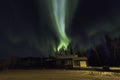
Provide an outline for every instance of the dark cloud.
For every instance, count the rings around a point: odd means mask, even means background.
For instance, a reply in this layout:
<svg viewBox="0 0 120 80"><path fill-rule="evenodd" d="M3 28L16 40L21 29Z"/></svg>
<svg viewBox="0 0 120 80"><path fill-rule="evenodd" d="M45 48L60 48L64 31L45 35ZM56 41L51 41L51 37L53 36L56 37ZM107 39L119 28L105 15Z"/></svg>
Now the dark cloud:
<svg viewBox="0 0 120 80"><path fill-rule="evenodd" d="M80 2L78 7L74 16L74 19L72 20L72 24L68 31L69 33L69 34L73 40L73 42L74 42L79 39L79 40L81 44L81 46L85 46L86 47L90 44L94 42L94 44L98 44L101 43L101 37L102 39L105 34L111 35L110 36L112 37L119 36L120 23L119 18L120 20L120 9L119 11L120 7L120 1L116 0L83 0L82 3ZM86 44L83 43L88 43Z"/></svg>

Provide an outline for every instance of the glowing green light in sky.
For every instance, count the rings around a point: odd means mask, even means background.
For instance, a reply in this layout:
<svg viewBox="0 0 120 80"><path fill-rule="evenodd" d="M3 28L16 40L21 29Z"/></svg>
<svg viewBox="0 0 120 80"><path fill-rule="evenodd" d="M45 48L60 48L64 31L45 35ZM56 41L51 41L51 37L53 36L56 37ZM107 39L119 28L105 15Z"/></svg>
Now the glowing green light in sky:
<svg viewBox="0 0 120 80"><path fill-rule="evenodd" d="M55 29L60 41L60 43L58 47L58 50L62 48L63 46L65 50L66 48L67 50L67 47L70 41L65 32L65 28L66 24L65 25L66 11L66 0L51 0L52 8L52 13L53 15L52 16L55 22L54 25L55 23Z"/></svg>
<svg viewBox="0 0 120 80"><path fill-rule="evenodd" d="M66 30L65 30L67 26L68 28L69 23L72 18L72 14L73 14L75 10L75 6L77 5L77 1L79 0L48 0L48 2L50 14L52 21L55 33L56 33L60 41L60 42L57 49L59 52L59 48L60 50L63 46L66 51L68 44L69 46L70 40L67 36L66 34Z"/></svg>

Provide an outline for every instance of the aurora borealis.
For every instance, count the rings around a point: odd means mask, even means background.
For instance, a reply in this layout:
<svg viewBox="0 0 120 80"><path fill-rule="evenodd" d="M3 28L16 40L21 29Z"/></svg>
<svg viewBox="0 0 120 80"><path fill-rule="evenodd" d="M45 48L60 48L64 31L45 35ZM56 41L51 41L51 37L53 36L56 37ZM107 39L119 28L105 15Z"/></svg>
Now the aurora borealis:
<svg viewBox="0 0 120 80"><path fill-rule="evenodd" d="M58 50L64 46L64 47L66 50L69 43L70 40L68 38L65 31L66 22L65 24L66 14L66 8L67 10L66 5L67 5L66 2L68 1L64 0L51 0L51 6L52 10L51 8L51 14L50 14L53 18L54 19L53 22L55 25L54 24L55 31L58 37L59 37L60 43L58 47Z"/></svg>
<svg viewBox="0 0 120 80"><path fill-rule="evenodd" d="M0 3L1 8L0 11L0 53L0 57L11 56L11 55L22 56L46 56L53 55L54 53L54 48L61 48L63 45L65 48L70 45L69 44L73 43L73 48L76 44L80 46L80 49L85 49L83 50L89 49L90 46L94 44L95 45L102 43L103 38L104 34L107 34L111 36L109 37L116 37L120 36L120 1L118 0L66 0L28 0L30 1L22 0L1 0Z"/></svg>
<svg viewBox="0 0 120 80"><path fill-rule="evenodd" d="M71 19L69 18L72 18L75 10L77 6L77 3L75 3L79 1L78 0L72 1L74 0L69 1L73 3L69 6L70 2L68 5L69 0L50 0L52 1L48 1L48 6L49 4L48 8L49 6L48 10L49 8L51 18L54 25L52 26L56 29L54 29L56 33L59 38L59 44L57 50L60 51L58 50L64 47L65 51L66 50L70 42L70 40L67 35L66 32L66 27L68 27L69 23L70 21L71 23ZM70 9L72 10L67 10Z"/></svg>

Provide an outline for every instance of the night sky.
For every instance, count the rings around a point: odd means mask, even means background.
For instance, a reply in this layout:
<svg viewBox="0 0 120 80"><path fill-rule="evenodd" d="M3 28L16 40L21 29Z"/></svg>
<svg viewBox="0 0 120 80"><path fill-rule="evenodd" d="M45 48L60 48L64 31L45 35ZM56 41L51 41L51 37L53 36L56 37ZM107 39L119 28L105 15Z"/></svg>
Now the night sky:
<svg viewBox="0 0 120 80"><path fill-rule="evenodd" d="M49 7L47 1L43 0L1 0L0 3L0 57L17 56L28 57L32 56L36 57L40 56L40 57L44 56L48 56L53 54L53 47L54 47L59 44L60 41L53 28L52 23L49 12ZM103 39L103 37L106 33L112 37L118 37L120 34L120 1L118 0L78 0L78 3L73 6L77 6L73 14L72 18L69 22L69 26L66 27L66 33L69 38L73 44L79 44L80 48L83 49L88 49L92 44L97 45L101 43ZM68 13L72 13L71 10L68 10ZM68 0L71 1L75 1L73 0Z"/></svg>

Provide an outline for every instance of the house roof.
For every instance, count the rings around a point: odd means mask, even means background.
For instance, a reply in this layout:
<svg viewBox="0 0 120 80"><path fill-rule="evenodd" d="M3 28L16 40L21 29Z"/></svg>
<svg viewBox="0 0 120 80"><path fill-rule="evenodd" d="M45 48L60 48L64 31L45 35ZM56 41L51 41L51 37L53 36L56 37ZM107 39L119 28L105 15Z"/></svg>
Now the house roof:
<svg viewBox="0 0 120 80"><path fill-rule="evenodd" d="M87 57L79 57L76 55L63 55L61 56L56 56L56 59L67 59L80 60L87 60Z"/></svg>
<svg viewBox="0 0 120 80"><path fill-rule="evenodd" d="M87 57L79 57L77 58L73 58L73 60L88 60Z"/></svg>
<svg viewBox="0 0 120 80"><path fill-rule="evenodd" d="M56 59L71 59L79 57L76 55L63 55L61 56L56 56Z"/></svg>

